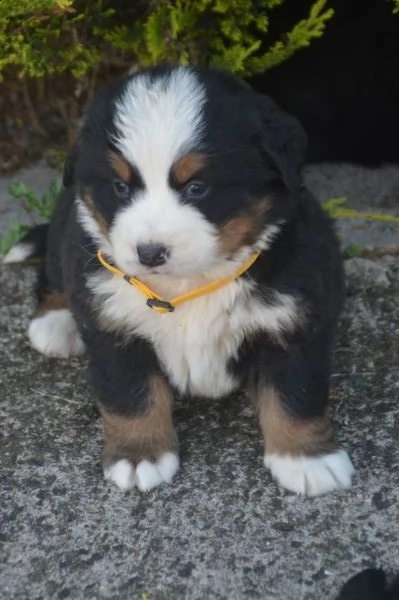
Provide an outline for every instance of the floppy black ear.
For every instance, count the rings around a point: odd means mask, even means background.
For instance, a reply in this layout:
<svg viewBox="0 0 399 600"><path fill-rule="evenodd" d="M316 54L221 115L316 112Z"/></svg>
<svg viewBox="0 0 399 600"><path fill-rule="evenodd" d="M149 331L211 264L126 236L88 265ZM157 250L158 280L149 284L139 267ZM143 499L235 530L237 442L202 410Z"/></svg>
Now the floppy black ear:
<svg viewBox="0 0 399 600"><path fill-rule="evenodd" d="M307 137L300 123L292 116L281 109L268 97L257 93L257 100L258 108L257 112L261 146L263 151L272 157L273 161L282 175L285 184L291 191L297 189L301 184L301 171L306 158L307 144Z"/></svg>
<svg viewBox="0 0 399 600"><path fill-rule="evenodd" d="M63 174L63 183L64 187L69 187L75 184L76 179L75 175L77 158L78 156L78 137L73 144L67 156L64 167Z"/></svg>

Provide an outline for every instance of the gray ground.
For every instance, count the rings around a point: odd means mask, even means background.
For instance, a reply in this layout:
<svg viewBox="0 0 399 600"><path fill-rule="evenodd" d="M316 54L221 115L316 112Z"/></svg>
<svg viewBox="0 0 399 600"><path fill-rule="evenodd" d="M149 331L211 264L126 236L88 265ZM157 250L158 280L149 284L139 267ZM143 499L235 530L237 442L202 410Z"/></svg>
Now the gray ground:
<svg viewBox="0 0 399 600"><path fill-rule="evenodd" d="M314 499L303 499L277 488L262 465L261 443L254 414L244 398L235 397L221 402L180 402L176 407L176 421L181 443L182 468L173 485L145 495L134 492L123 494L103 481L100 468L101 428L91 393L86 381L84 360L54 361L38 355L29 346L25 331L33 309L32 290L35 275L31 267L0 265L0 412L1 444L0 599L140 599L145 592L150 600L201 599L332 600L341 583L364 566L379 565L392 574L399 569L399 405L399 312L399 257L387 256L375 260L355 259L347 262L349 294L340 329L332 379L332 411L339 441L349 451L357 470L352 490ZM369 172L327 166L308 170L307 181L320 198L351 192L351 204L374 209L379 204L397 214L398 170ZM398 242L398 228L362 223L361 235L374 247ZM359 233L354 224L342 223L340 227L348 243ZM11 213L5 184L0 199L1 219ZM45 174L38 168L32 180L45 186ZM356 188L356 180L366 189Z"/></svg>

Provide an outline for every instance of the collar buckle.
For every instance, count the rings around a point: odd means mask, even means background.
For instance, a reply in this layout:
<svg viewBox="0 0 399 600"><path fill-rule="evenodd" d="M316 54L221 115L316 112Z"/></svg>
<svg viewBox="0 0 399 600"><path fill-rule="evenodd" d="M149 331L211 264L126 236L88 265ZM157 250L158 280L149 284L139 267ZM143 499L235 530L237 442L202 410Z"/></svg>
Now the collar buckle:
<svg viewBox="0 0 399 600"><path fill-rule="evenodd" d="M162 300L148 298L146 302L147 306L154 310L161 309L162 309L162 312L172 312L176 309L175 308L170 302Z"/></svg>

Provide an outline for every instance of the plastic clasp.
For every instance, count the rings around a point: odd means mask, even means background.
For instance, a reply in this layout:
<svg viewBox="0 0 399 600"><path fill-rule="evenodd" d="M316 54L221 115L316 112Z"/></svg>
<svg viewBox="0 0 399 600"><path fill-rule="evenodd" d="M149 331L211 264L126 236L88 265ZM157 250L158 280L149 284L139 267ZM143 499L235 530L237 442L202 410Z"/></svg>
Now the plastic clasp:
<svg viewBox="0 0 399 600"><path fill-rule="evenodd" d="M163 309L168 312L172 312L176 309L175 308L170 302L161 300L153 299L147 299L146 303L151 309L155 309L159 308Z"/></svg>

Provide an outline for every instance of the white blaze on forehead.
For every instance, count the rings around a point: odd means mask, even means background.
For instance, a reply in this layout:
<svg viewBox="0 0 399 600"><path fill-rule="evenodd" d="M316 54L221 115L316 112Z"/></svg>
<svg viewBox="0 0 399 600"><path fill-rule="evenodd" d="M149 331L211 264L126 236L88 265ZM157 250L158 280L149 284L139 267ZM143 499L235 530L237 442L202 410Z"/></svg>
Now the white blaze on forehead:
<svg viewBox="0 0 399 600"><path fill-rule="evenodd" d="M216 246L216 231L195 206L181 203L179 193L169 185L170 169L179 157L200 148L204 124L202 114L205 97L205 88L189 68L178 67L168 72L157 76L144 73L132 79L128 84L122 97L116 105L115 123L117 130L116 143L125 159L138 170L145 187L133 193L130 203L120 207L110 228L110 238L113 260L127 273L141 274L137 251L138 244L159 243L168 248L170 256L162 272L166 274L185 277L197 274L213 264Z"/></svg>
<svg viewBox="0 0 399 600"><path fill-rule="evenodd" d="M139 170L146 186L154 187L157 182L165 185L171 165L185 149L199 142L201 138L202 126L201 114L205 99L205 90L191 70L187 68L180 67L163 75L156 76L144 74L138 76L129 83L122 98L117 104L115 122L118 132L117 144L124 157Z"/></svg>

